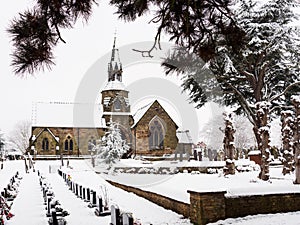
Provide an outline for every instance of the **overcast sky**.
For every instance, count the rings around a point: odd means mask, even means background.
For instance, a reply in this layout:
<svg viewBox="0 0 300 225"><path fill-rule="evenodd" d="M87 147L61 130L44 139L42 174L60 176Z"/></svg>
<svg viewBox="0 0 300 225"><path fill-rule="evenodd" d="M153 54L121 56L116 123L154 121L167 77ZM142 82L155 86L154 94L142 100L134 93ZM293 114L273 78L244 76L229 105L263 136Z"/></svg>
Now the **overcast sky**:
<svg viewBox="0 0 300 225"><path fill-rule="evenodd" d="M74 29L62 30L62 35L67 44L60 43L54 50L55 60L56 65L49 71L39 72L25 78L21 78L13 74L13 69L10 65L12 49L9 36L6 30L11 20L20 13L36 2L32 0L11 0L6 2L5 7L1 7L0 34L1 56L0 65L1 70L0 87L1 110L0 127L2 133L8 134L20 120L32 120L33 103L54 101L69 102L76 102L83 81L96 67L101 81L97 86L99 93L104 85L107 75L106 68L113 42L115 30L117 30L117 45L120 49L121 62L124 64L123 81L130 91L130 98L133 112L143 104L147 104L147 99L156 98L165 102L165 106L181 129L190 129L194 142L199 141L199 131L201 127L208 119L217 114L221 115L222 110L213 105L197 110L193 106L188 104L187 95L182 95L179 86L180 80L174 76L166 77L163 73L158 61L153 60L149 63L137 53L132 59L128 59L128 49L135 48L136 43L146 43L150 49L156 30L156 24L148 24L149 18L141 18L134 22L126 23L118 19L114 12L114 8L106 4L107 1L100 1L99 5L94 8L92 16L88 23L78 21ZM168 42L168 38L162 35L162 42ZM103 56L106 60L103 65ZM140 48L149 49L145 46Z"/></svg>
<svg viewBox="0 0 300 225"><path fill-rule="evenodd" d="M12 48L8 34L6 31L11 20L19 13L30 7L35 1L21 0L11 0L7 2L5 7L1 7L0 34L0 39L1 49L0 54L1 76L0 87L1 105L0 128L2 132L8 134L20 120L32 120L32 106L34 102L60 101L72 102L76 101L75 97L79 87L85 75L101 57L110 52L112 47L115 30L117 30L117 47L128 46L138 42L153 41L156 29L154 24L148 24L149 18L141 18L134 22L129 23L125 23L117 18L114 14L114 8L101 1L98 7L95 7L91 18L87 24L81 21L76 24L75 29L67 30L63 30L62 35L67 44L60 43L54 50L55 60L56 65L49 71L39 72L25 78L21 78L13 74L13 69L10 65ZM174 84L178 86L174 96L180 95L179 79L172 77L165 77L162 70L157 62L146 63L141 59L142 62L134 62L130 65L124 68L123 79L124 83L136 91L130 94L135 101L131 101L134 110L146 101L145 99L157 96L158 99L168 101L168 97L163 95L161 87L156 94L154 88L152 93L142 94L143 86L149 77L151 82L157 82L153 77L158 79L158 84L166 82L165 87L172 89ZM169 111L174 117L177 123L181 123L182 118L187 118L191 116L185 114L191 112L198 115L196 119L191 120L183 125L183 129L191 129L194 142L198 138L199 122L204 123L212 112L210 108L206 110L196 110L186 102L188 96L183 96L184 104L178 100L173 100L169 101ZM106 79L106 64L102 71L99 71L99 76L104 76ZM125 61L126 54L120 52L122 62ZM178 104L186 110L183 112L177 109ZM167 41L167 37L162 37L162 41ZM140 85L138 89L132 84ZM196 126L190 127L190 124L197 124ZM146 79L143 84L142 79ZM159 82L160 78L164 82Z"/></svg>

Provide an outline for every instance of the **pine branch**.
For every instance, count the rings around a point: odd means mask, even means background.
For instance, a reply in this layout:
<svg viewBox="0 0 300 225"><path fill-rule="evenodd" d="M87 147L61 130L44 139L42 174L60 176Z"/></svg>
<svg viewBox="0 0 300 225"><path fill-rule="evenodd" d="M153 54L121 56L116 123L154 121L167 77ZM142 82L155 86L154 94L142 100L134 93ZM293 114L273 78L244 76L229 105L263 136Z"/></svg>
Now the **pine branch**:
<svg viewBox="0 0 300 225"><path fill-rule="evenodd" d="M289 90L296 86L299 86L300 88L300 81L290 84L288 87L286 87L284 91L277 95L271 98L269 101L272 102L276 100L287 93L288 93Z"/></svg>

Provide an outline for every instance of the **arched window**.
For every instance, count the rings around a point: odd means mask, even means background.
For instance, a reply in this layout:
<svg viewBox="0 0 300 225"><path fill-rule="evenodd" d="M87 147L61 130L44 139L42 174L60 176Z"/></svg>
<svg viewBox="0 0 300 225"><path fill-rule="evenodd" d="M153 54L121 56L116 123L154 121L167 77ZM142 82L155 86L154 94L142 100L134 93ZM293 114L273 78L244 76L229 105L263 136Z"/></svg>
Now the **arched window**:
<svg viewBox="0 0 300 225"><path fill-rule="evenodd" d="M149 133L150 131L149 139L149 146L150 150L159 149L163 149L164 143L164 130L163 125L159 118L155 118L151 120L149 124Z"/></svg>
<svg viewBox="0 0 300 225"><path fill-rule="evenodd" d="M70 136L67 136L67 138L64 143L64 150L66 151L71 150L69 151L73 151L74 145L74 143Z"/></svg>
<svg viewBox="0 0 300 225"><path fill-rule="evenodd" d="M73 142L72 138L69 142L69 150L72 151L73 151Z"/></svg>
<svg viewBox="0 0 300 225"><path fill-rule="evenodd" d="M117 98L114 102L114 110L119 111L121 110L121 103L119 99Z"/></svg>
<svg viewBox="0 0 300 225"><path fill-rule="evenodd" d="M64 147L65 152L66 151L69 150L69 141L67 140L65 140Z"/></svg>
<svg viewBox="0 0 300 225"><path fill-rule="evenodd" d="M49 143L48 138L44 138L42 142L42 150L46 150L44 151L49 150Z"/></svg>

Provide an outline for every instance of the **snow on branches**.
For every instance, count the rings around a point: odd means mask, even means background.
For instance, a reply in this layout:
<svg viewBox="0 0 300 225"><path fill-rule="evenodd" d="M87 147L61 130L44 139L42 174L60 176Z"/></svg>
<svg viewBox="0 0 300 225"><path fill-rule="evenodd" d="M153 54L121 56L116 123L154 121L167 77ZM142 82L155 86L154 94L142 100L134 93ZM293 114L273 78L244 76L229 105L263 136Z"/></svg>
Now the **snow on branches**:
<svg viewBox="0 0 300 225"><path fill-rule="evenodd" d="M282 129L281 128L282 138L283 156L281 160L283 164L283 172L282 170L283 175L290 174L294 169L294 160L293 145L293 141L294 119L293 117L294 113L292 110L285 110L287 111L282 111L281 117Z"/></svg>
<svg viewBox="0 0 300 225"><path fill-rule="evenodd" d="M93 150L96 152L96 159L97 163L99 163L104 162L110 166L117 161L129 150L129 146L127 145L125 140L122 139L121 132L119 126L120 125L116 123L111 121L109 126L108 131L102 138L99 145L95 146Z"/></svg>
<svg viewBox="0 0 300 225"><path fill-rule="evenodd" d="M295 184L300 184L300 142L300 95L293 95L291 98L294 106L295 112L294 123L294 127L293 132L294 130L293 139L293 145L295 156L295 160L296 170L295 174L296 174Z"/></svg>
<svg viewBox="0 0 300 225"><path fill-rule="evenodd" d="M235 130L233 126L233 118L232 113L225 112L223 113L225 126L224 134L224 138L223 143L225 155L226 163L226 169L224 170L225 174L234 174L235 172L235 165L233 160L234 158L235 153L234 136Z"/></svg>
<svg viewBox="0 0 300 225"><path fill-rule="evenodd" d="M270 152L270 144L269 146L270 140L270 132L269 115L269 111L270 103L266 101L262 101L257 103L256 104L256 110L257 116L256 114L257 127L258 137L257 135L258 140L259 148L261 151L262 158L261 169L259 176L260 179L265 180L269 180L269 172Z"/></svg>

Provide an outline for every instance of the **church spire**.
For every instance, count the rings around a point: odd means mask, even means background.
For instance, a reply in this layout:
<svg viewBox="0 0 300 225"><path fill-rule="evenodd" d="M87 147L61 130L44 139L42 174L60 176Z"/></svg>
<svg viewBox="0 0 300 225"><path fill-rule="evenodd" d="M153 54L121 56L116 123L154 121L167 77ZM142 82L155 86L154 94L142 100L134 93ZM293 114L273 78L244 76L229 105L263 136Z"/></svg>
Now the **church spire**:
<svg viewBox="0 0 300 225"><path fill-rule="evenodd" d="M119 80L118 81L122 82L122 65L120 61L119 54L119 52L117 48L116 47L116 33L115 33L113 45L111 57L110 63L109 61L108 66L108 79L109 83L111 81Z"/></svg>

